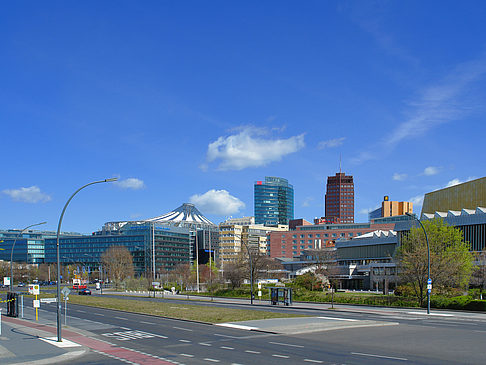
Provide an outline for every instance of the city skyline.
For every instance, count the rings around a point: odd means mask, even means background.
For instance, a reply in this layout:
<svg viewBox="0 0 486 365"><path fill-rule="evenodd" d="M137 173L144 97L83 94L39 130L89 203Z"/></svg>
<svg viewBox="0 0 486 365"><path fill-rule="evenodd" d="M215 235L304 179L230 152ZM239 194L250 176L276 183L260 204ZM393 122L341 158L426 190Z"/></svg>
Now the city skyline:
<svg viewBox="0 0 486 365"><path fill-rule="evenodd" d="M0 144L3 178L0 184L0 229L21 229L36 222L48 221L43 229L55 231L64 203L77 188L92 181L118 176L119 182L92 186L79 193L70 204L61 230L84 233L99 230L105 222L147 219L167 213L186 202L195 204L205 216L216 224L230 217L253 216L253 184L263 176L277 176L287 179L294 187L294 218L314 219L325 215L323 199L327 177L339 172L342 154L342 172L355 177L355 222L367 222L368 212L380 206L384 195L395 201L410 201L419 214L424 194L444 187L482 177L485 109L482 101L486 95L486 34L483 18L486 6L483 2L458 3L384 2L369 4L356 1L297 4L289 1L278 2L212 3L184 2L172 4L149 1L143 4L121 1L116 4L92 2L74 3L29 1L5 4L0 19L0 31L4 34L0 62L2 139Z"/></svg>

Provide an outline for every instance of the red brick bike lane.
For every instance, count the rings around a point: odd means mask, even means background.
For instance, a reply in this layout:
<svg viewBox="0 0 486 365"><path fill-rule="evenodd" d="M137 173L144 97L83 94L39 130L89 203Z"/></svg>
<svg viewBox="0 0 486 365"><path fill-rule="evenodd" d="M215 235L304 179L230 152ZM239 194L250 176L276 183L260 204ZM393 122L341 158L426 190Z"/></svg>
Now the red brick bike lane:
<svg viewBox="0 0 486 365"><path fill-rule="evenodd" d="M150 355L139 352L135 350L125 348L121 348L115 345L90 337L88 337L76 332L63 329L62 332L62 338L71 341L89 348L97 352L108 356L112 358L129 361L136 364L145 365L174 365L175 363L163 359L154 355ZM36 323L21 319L2 316L2 321L43 331L52 333L57 335L57 328L49 325Z"/></svg>

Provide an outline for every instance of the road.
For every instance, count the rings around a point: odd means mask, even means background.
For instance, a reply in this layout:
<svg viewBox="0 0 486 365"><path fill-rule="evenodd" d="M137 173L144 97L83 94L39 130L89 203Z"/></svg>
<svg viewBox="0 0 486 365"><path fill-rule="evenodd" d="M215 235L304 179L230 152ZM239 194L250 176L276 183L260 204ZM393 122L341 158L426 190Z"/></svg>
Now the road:
<svg viewBox="0 0 486 365"><path fill-rule="evenodd" d="M211 363L228 364L382 364L398 363L423 364L465 363L481 364L486 362L483 350L486 339L486 315L438 313L429 317L419 310L391 310L384 308L360 308L343 306L340 311L273 307L273 311L283 311L311 315L312 319L288 319L246 322L243 328L235 328L162 318L158 317L76 305L68 305L68 325L87 331L88 335L108 342L122 349L127 348L150 357L178 364L207 364ZM98 364L119 363L123 361L113 357L107 358L101 353L92 353L73 364L93 363ZM55 318L55 304L42 305L39 316ZM236 306L242 308L240 303L204 303L199 305ZM177 300L181 304L187 301Z"/></svg>

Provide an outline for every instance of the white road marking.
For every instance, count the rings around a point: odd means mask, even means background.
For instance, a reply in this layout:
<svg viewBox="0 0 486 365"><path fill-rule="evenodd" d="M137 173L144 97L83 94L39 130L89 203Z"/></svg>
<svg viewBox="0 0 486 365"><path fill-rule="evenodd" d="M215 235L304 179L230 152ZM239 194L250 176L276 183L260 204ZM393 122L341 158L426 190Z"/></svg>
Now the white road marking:
<svg viewBox="0 0 486 365"><path fill-rule="evenodd" d="M191 357L191 358L195 356L194 355L188 354L179 354L180 356Z"/></svg>
<svg viewBox="0 0 486 365"><path fill-rule="evenodd" d="M247 353L258 354L262 353L258 351L247 350L244 351Z"/></svg>
<svg viewBox="0 0 486 365"><path fill-rule="evenodd" d="M119 317L114 317L114 318L122 320L129 320L127 318Z"/></svg>
<svg viewBox="0 0 486 365"><path fill-rule="evenodd" d="M381 355L371 354L361 353L351 352L352 355L357 355L362 356L373 357L390 359L396 360L407 361L409 360L405 358L394 357Z"/></svg>
<svg viewBox="0 0 486 365"><path fill-rule="evenodd" d="M486 333L486 331L480 330L474 330L474 332Z"/></svg>
<svg viewBox="0 0 486 365"><path fill-rule="evenodd" d="M451 317L455 316L453 314L439 313L432 313L428 314L425 312L406 312L409 314L421 315L432 316L440 316L447 317Z"/></svg>
<svg viewBox="0 0 486 365"><path fill-rule="evenodd" d="M284 355L272 354L273 357L284 358L289 358L289 356Z"/></svg>
<svg viewBox="0 0 486 365"><path fill-rule="evenodd" d="M104 314L94 313L92 314L99 316L104 316Z"/></svg>
<svg viewBox="0 0 486 365"><path fill-rule="evenodd" d="M220 360L208 358L204 358L203 360L213 362L220 362Z"/></svg>
<svg viewBox="0 0 486 365"><path fill-rule="evenodd" d="M185 328L177 327L173 326L174 329L177 329L187 331L191 331L191 332L194 330Z"/></svg>
<svg viewBox="0 0 486 365"><path fill-rule="evenodd" d="M148 324L154 324L151 322L142 321L139 323Z"/></svg>
<svg viewBox="0 0 486 365"><path fill-rule="evenodd" d="M206 346L213 346L211 344L205 343L199 343L199 345Z"/></svg>
<svg viewBox="0 0 486 365"><path fill-rule="evenodd" d="M86 313L87 312L83 310L79 310L79 308L77 311L82 313Z"/></svg>
<svg viewBox="0 0 486 365"><path fill-rule="evenodd" d="M304 359L304 361L308 362L317 363L323 363L323 361L319 360L308 359Z"/></svg>
<svg viewBox="0 0 486 365"><path fill-rule="evenodd" d="M342 318L328 317L324 317L320 316L322 317L318 317L316 318L325 319L333 320L348 321L360 321L355 319Z"/></svg>
<svg viewBox="0 0 486 365"><path fill-rule="evenodd" d="M234 348L232 347L224 346L219 347L222 349L234 350Z"/></svg>
<svg viewBox="0 0 486 365"><path fill-rule="evenodd" d="M189 343L192 341L188 340L181 339L181 340L178 341L180 342Z"/></svg>
<svg viewBox="0 0 486 365"><path fill-rule="evenodd" d="M122 327L119 328L126 330L132 330L130 328Z"/></svg>
<svg viewBox="0 0 486 365"><path fill-rule="evenodd" d="M285 343L273 342L269 342L270 344L274 344L279 345L293 347L303 348L305 347L301 345L289 344Z"/></svg>
<svg viewBox="0 0 486 365"><path fill-rule="evenodd" d="M248 326L240 325L229 323L221 323L219 324L215 324L218 326L234 328L238 329L247 330L256 330L259 328L255 327L252 327Z"/></svg>
<svg viewBox="0 0 486 365"><path fill-rule="evenodd" d="M216 333L212 335L216 336L230 338L240 338L240 336L233 336L221 334Z"/></svg>

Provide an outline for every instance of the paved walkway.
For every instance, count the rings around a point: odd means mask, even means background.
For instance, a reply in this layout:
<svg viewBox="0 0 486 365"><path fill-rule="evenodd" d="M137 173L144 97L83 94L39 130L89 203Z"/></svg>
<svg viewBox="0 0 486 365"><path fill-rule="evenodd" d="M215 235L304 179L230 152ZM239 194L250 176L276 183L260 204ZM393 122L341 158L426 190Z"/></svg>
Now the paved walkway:
<svg viewBox="0 0 486 365"><path fill-rule="evenodd" d="M24 318L13 318L2 315L1 320L0 351L0 364L20 364L37 365L61 363L67 363L80 357L90 351L102 354L110 358L119 360L126 363L154 365L174 365L164 359L144 354L138 351L122 348L103 340L97 339L93 333L68 326L62 326L62 342L57 342L57 325L54 314L50 319L39 318L36 322L34 315L25 314ZM43 317L48 314L44 312Z"/></svg>

